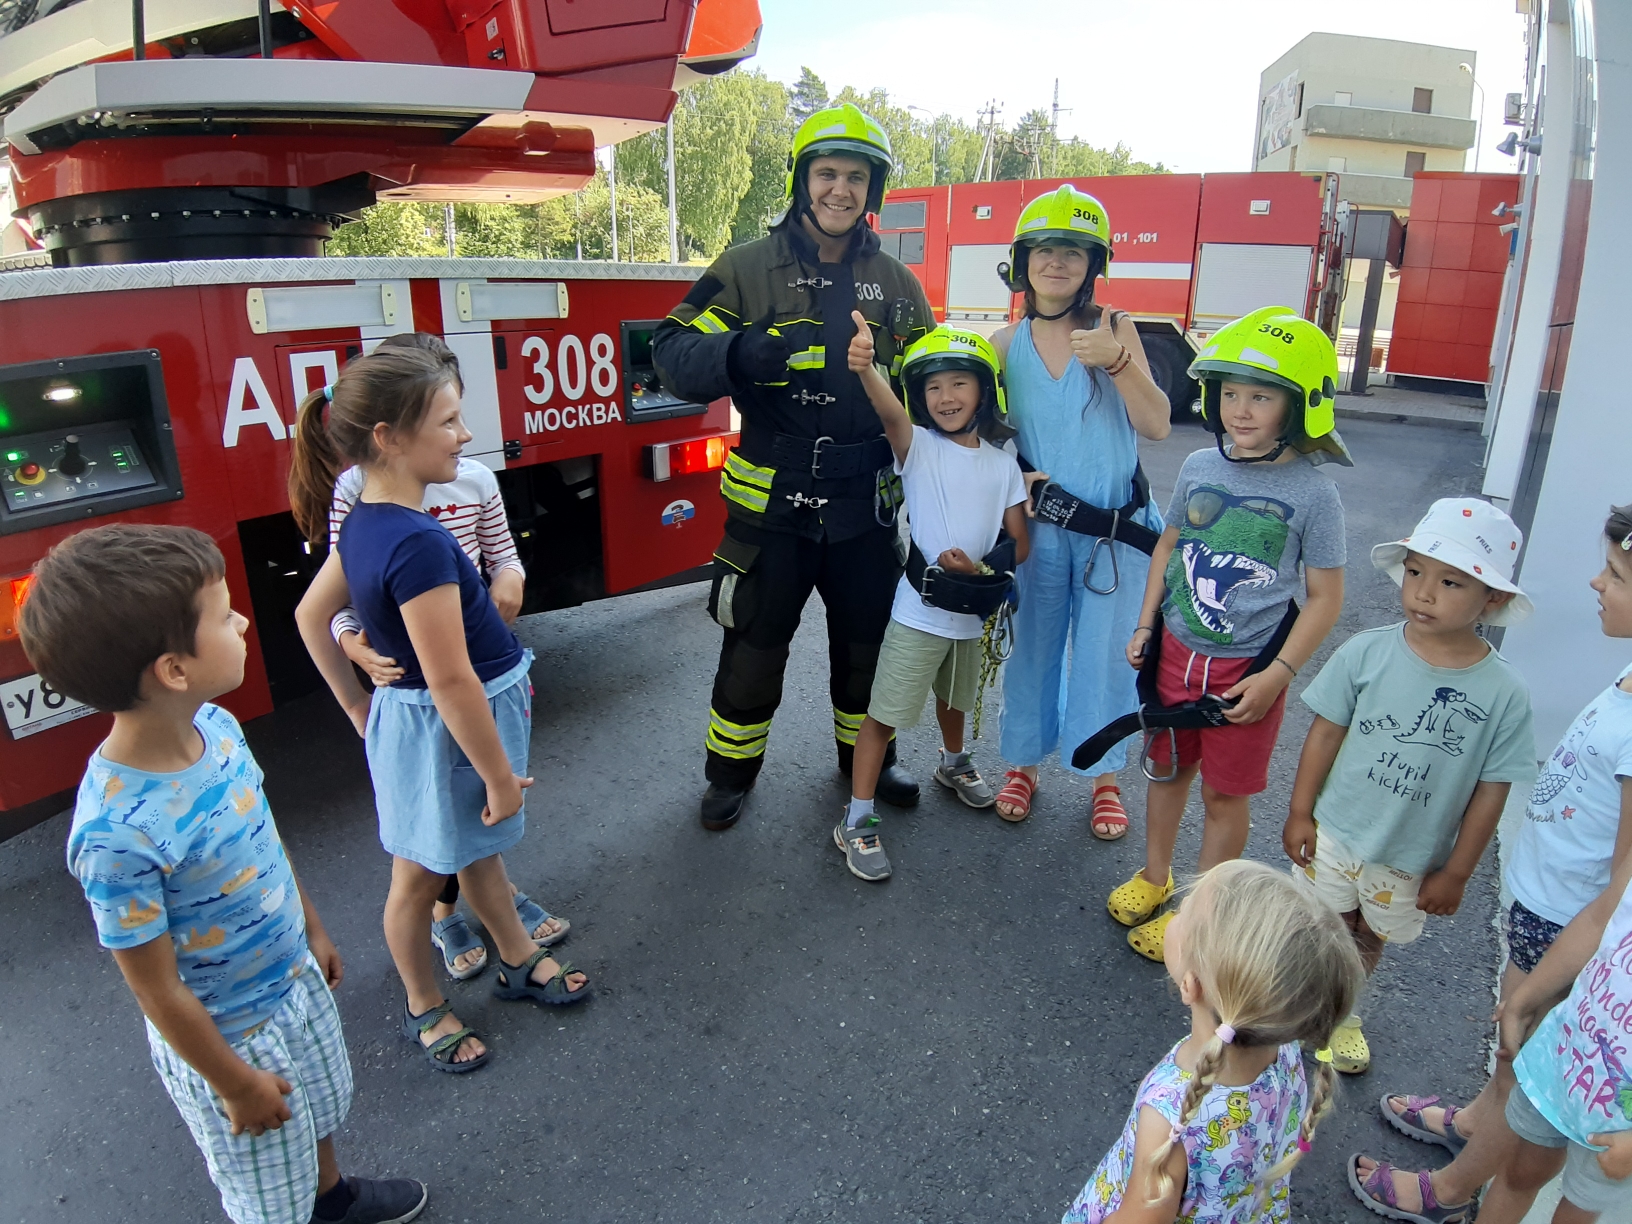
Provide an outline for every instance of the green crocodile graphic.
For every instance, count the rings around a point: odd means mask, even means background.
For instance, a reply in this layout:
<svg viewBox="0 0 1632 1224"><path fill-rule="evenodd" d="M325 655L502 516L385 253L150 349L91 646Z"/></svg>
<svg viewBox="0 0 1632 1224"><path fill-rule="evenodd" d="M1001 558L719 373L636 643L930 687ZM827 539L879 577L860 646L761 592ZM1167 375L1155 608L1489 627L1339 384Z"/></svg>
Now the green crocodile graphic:
<svg viewBox="0 0 1632 1224"><path fill-rule="evenodd" d="M1236 592L1274 584L1288 538L1292 506L1268 497L1241 497L1211 486L1199 486L1191 492L1186 504L1186 518L1166 572L1166 584L1189 629L1202 640L1226 646L1233 644L1236 625L1230 609Z"/></svg>

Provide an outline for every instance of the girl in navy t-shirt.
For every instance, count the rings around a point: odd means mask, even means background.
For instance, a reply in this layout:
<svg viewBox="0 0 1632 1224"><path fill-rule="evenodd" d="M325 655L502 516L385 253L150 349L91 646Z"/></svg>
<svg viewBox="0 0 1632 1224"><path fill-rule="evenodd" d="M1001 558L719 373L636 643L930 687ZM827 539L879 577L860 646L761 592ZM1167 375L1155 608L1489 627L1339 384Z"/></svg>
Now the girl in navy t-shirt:
<svg viewBox="0 0 1632 1224"><path fill-rule="evenodd" d="M341 529L338 541L297 611L297 622L314 661L366 742L383 846L395 857L385 916L386 938L408 994L402 1029L438 1071L472 1071L490 1057L482 1039L455 1018L438 985L428 939L433 905L448 874L461 874L464 894L496 941L500 960L495 996L554 1004L577 1003L590 992L585 975L557 963L531 938L514 909L500 857L525 831L524 794L531 714L530 655L504 623L474 567L449 531L421 509L426 485L454 478L461 448L472 437L462 422L458 386L448 366L419 349L385 348L351 362L335 385L310 395L301 406L290 478L290 498L298 523L313 543L324 540L334 479L342 467L357 463L366 475L363 493ZM370 697L328 631L330 618L348 603L355 608L376 650L395 658L405 674Z"/></svg>

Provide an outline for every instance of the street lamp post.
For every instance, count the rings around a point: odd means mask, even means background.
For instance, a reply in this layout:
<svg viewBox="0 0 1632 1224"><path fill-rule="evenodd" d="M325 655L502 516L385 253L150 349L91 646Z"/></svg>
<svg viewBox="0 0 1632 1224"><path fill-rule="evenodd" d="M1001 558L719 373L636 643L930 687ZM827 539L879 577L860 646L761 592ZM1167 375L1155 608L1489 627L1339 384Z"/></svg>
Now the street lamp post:
<svg viewBox="0 0 1632 1224"><path fill-rule="evenodd" d="M1476 132L1474 148L1475 157L1473 171L1478 172L1480 148L1480 138L1482 130L1482 117L1485 106L1485 100L1482 86L1478 83L1474 69L1469 63L1459 63L1459 70L1469 74L1474 89L1478 91L1479 99L1479 106L1476 116Z"/></svg>

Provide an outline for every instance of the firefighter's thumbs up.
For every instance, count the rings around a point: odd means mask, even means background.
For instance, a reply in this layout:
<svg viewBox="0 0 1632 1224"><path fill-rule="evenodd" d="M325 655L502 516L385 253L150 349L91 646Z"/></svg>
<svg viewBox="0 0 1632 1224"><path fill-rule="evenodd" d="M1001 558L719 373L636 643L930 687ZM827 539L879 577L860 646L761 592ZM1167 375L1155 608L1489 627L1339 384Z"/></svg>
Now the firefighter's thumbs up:
<svg viewBox="0 0 1632 1224"><path fill-rule="evenodd" d="M870 327L865 318L859 311L852 311L852 317L857 326L857 331L851 342L848 353L848 366L851 371L859 374L871 369L875 361L875 345Z"/></svg>

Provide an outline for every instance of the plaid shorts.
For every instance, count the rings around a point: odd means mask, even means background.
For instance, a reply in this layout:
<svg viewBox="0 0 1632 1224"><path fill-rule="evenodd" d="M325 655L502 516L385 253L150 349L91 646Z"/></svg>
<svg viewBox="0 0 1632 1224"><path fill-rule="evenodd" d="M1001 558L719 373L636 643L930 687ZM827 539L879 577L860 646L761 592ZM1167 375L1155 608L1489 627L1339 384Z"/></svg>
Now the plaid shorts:
<svg viewBox="0 0 1632 1224"><path fill-rule="evenodd" d="M248 1036L231 1043L235 1054L252 1067L275 1073L294 1086L286 1100L293 1116L278 1129L254 1138L246 1132L234 1137L222 1100L204 1078L174 1051L150 1022L147 1026L150 1051L156 1070L206 1160L211 1179L221 1194L223 1210L237 1224L310 1224L317 1187L317 1142L333 1133L346 1118L352 1095L352 1076L338 1012L319 965L308 953L306 964L273 1016Z"/></svg>

